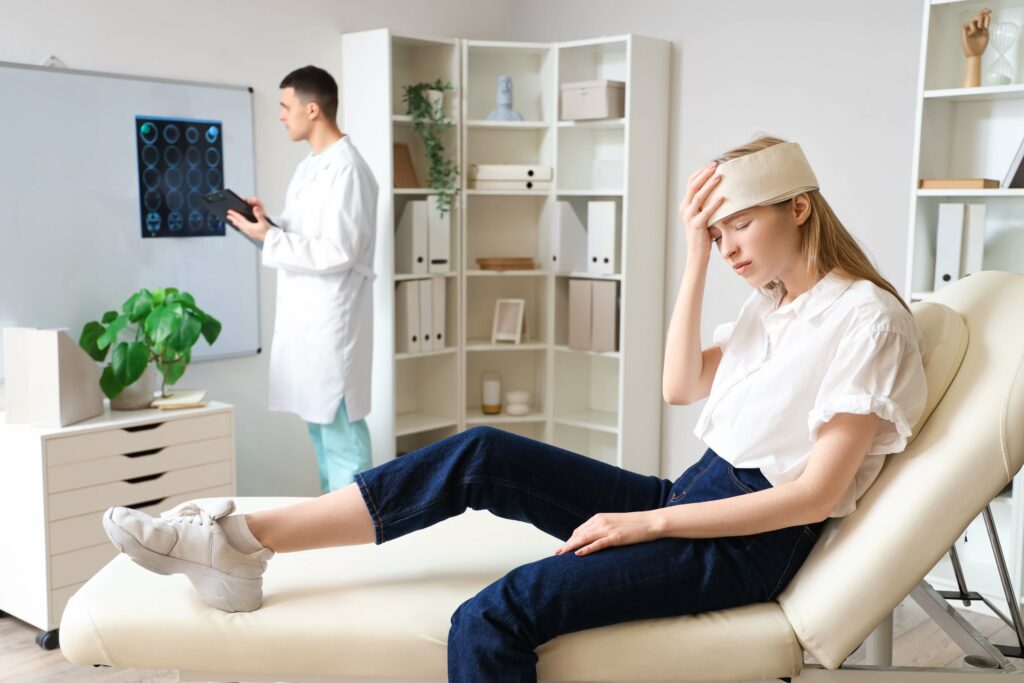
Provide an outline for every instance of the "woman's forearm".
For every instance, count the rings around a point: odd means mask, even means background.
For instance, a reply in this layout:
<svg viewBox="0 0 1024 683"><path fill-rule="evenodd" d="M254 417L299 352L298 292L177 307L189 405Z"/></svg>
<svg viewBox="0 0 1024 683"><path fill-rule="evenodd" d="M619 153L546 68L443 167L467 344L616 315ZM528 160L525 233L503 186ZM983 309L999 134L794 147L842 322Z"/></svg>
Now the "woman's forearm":
<svg viewBox="0 0 1024 683"><path fill-rule="evenodd" d="M829 514L821 510L817 499L805 484L798 480L781 486L734 497L711 501L671 506L650 511L653 526L657 537L706 538L750 535L788 527L819 522Z"/></svg>
<svg viewBox="0 0 1024 683"><path fill-rule="evenodd" d="M707 271L707 259L696 258L687 262L669 325L665 349L663 371L663 396L667 403L683 403L691 401L702 374L703 364L700 334L700 321Z"/></svg>

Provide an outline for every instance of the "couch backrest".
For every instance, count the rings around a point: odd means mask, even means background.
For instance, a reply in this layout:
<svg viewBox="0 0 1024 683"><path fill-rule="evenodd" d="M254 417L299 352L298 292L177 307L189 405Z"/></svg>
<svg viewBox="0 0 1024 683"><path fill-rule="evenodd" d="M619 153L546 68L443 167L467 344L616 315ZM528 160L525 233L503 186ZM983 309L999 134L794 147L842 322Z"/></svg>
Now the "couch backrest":
<svg viewBox="0 0 1024 683"><path fill-rule="evenodd" d="M1012 480L1024 458L1024 275L984 270L938 291L932 300L959 314L963 327L936 305L915 306L915 313L926 339L929 400L923 422L905 452L890 456L878 479L859 501L855 513L829 523L807 561L778 599L804 648L826 667L837 668L897 604L918 584L983 508ZM964 347L961 362L956 366L957 347Z"/></svg>

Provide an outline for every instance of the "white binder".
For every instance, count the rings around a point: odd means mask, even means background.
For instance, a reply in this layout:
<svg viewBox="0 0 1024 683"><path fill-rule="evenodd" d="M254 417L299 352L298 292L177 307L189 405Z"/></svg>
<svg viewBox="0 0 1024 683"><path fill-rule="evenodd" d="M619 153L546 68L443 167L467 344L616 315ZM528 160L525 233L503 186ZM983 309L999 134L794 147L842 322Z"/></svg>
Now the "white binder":
<svg viewBox="0 0 1024 683"><path fill-rule="evenodd" d="M450 223L451 213L450 209L443 217L438 208L439 196L433 195L428 198L429 209L428 214L428 240L427 253L429 262L428 267L428 273L446 273L451 270L450 257Z"/></svg>
<svg viewBox="0 0 1024 683"><path fill-rule="evenodd" d="M421 339L421 352L429 351L433 349L433 327L432 314L433 304L431 279L425 279L416 282L418 287L419 316Z"/></svg>
<svg viewBox="0 0 1024 683"><path fill-rule="evenodd" d="M934 290L937 291L960 278L960 272L964 225L965 204L959 203L944 203L939 205L939 211L936 244L936 253L934 283Z"/></svg>
<svg viewBox="0 0 1024 683"><path fill-rule="evenodd" d="M550 189L551 185L551 181L517 180L470 180L470 189L487 190L518 191L525 191L529 190L542 191L546 191Z"/></svg>
<svg viewBox="0 0 1024 683"><path fill-rule="evenodd" d="M586 271L587 234L583 224L570 202L566 201L558 201L550 235L549 253L545 263L554 273L564 273L581 272Z"/></svg>
<svg viewBox="0 0 1024 683"><path fill-rule="evenodd" d="M419 281L404 281L397 283L395 297L396 333L396 353L420 353L421 347L420 339L421 335L420 326L419 285Z"/></svg>
<svg viewBox="0 0 1024 683"><path fill-rule="evenodd" d="M443 350L447 343L445 335L446 313L445 309L446 305L446 289L447 279L443 277L433 277L431 280L432 304L432 344L434 350Z"/></svg>
<svg viewBox="0 0 1024 683"><path fill-rule="evenodd" d="M960 272L962 277L982 270L985 244L985 225L987 204L968 204L965 213L965 219Z"/></svg>
<svg viewBox="0 0 1024 683"><path fill-rule="evenodd" d="M617 237L616 203L612 201L588 201L587 231L587 271L592 274L608 275L617 273L619 268L618 258Z"/></svg>
<svg viewBox="0 0 1024 683"><path fill-rule="evenodd" d="M395 236L395 273L400 274L426 274L428 270L428 201L418 200L408 202L405 206Z"/></svg>

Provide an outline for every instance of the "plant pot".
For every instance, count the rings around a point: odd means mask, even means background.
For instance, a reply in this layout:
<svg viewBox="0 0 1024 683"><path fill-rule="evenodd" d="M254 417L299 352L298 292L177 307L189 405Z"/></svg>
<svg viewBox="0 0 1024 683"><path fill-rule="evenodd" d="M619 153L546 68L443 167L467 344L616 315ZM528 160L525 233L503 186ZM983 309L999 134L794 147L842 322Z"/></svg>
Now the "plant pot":
<svg viewBox="0 0 1024 683"><path fill-rule="evenodd" d="M444 118L444 98L445 92L441 90L426 90L426 97L429 102L434 113L434 119L441 122Z"/></svg>
<svg viewBox="0 0 1024 683"><path fill-rule="evenodd" d="M155 397L155 393L160 389L162 376L152 363L147 366L141 377L123 390L121 394L111 400L111 410L137 410L149 408Z"/></svg>

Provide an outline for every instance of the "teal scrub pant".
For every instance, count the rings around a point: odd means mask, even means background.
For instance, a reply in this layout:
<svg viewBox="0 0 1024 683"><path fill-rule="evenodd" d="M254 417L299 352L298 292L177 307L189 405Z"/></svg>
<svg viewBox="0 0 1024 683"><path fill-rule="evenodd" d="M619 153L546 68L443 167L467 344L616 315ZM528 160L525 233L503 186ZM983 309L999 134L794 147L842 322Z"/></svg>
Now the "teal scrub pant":
<svg viewBox="0 0 1024 683"><path fill-rule="evenodd" d="M370 468L372 464L370 435L364 418L354 422L349 421L344 398L339 406L334 422L330 424L306 423L316 451L322 493L327 493L353 482L356 474Z"/></svg>

